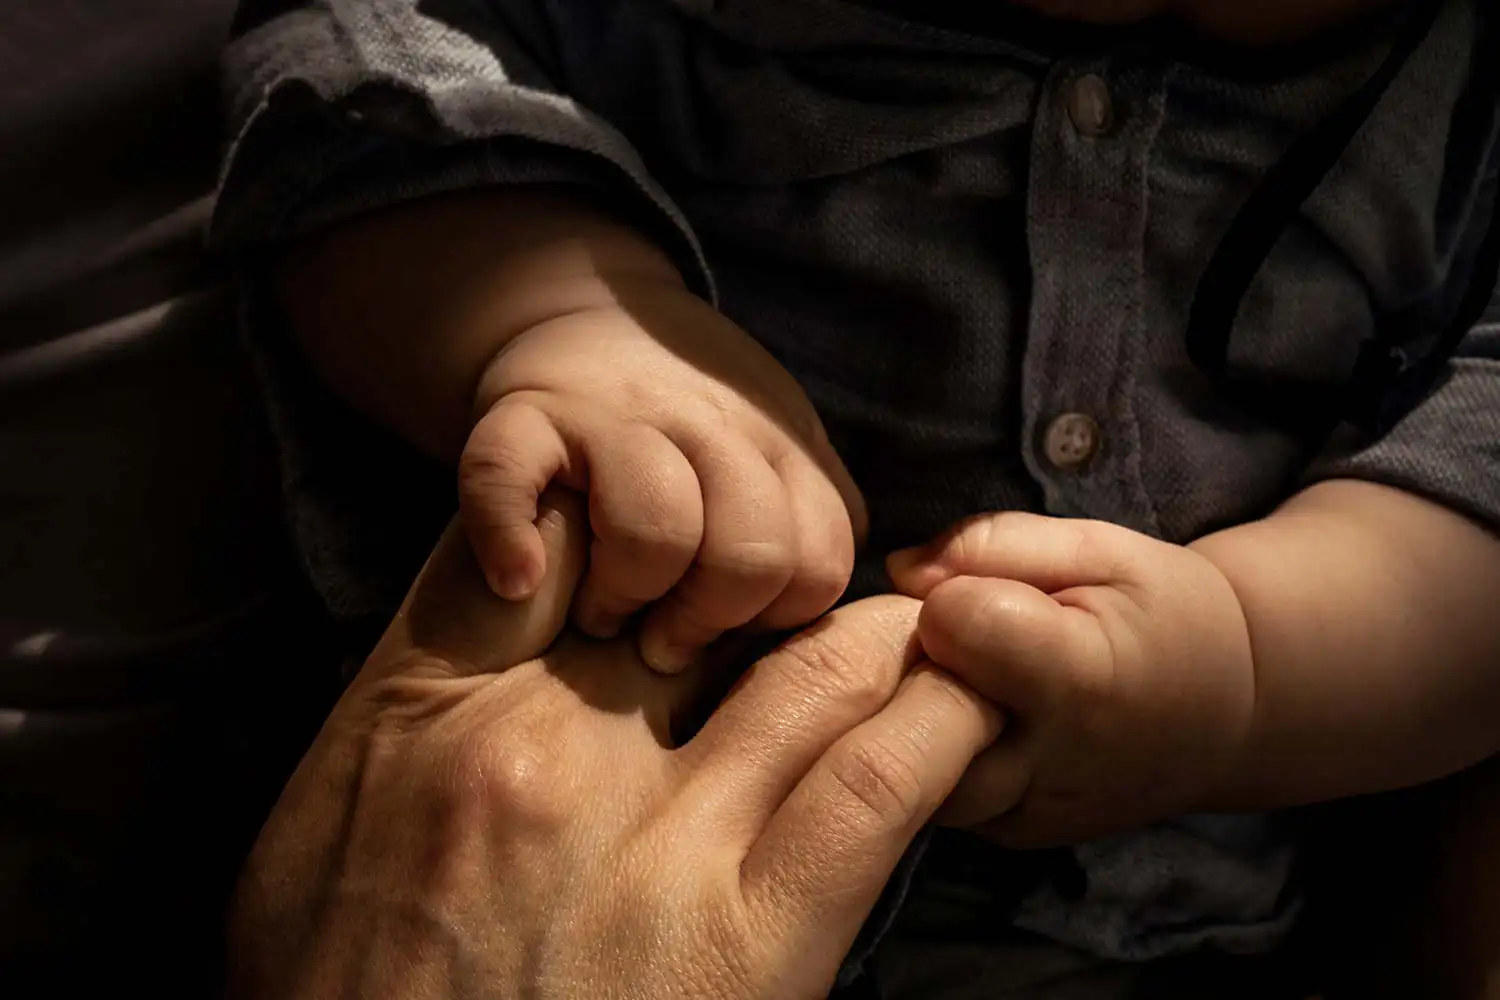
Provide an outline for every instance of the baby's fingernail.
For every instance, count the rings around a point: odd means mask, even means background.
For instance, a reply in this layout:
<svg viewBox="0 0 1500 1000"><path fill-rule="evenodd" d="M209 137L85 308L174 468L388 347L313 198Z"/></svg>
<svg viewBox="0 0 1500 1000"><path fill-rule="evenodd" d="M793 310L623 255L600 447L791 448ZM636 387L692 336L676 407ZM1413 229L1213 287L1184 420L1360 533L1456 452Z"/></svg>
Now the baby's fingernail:
<svg viewBox="0 0 1500 1000"><path fill-rule="evenodd" d="M889 556L887 562L888 571L893 575L907 575L923 562L927 555L923 548L916 547L896 551Z"/></svg>
<svg viewBox="0 0 1500 1000"><path fill-rule="evenodd" d="M887 570L893 582L911 596L925 597L926 593L946 580L950 573L939 563L934 561L938 554L928 547L920 547L892 553L887 562Z"/></svg>
<svg viewBox="0 0 1500 1000"><path fill-rule="evenodd" d="M595 610L586 610L578 613L575 617L575 625L585 634L597 639L606 640L613 639L618 636L624 625L624 619Z"/></svg>
<svg viewBox="0 0 1500 1000"><path fill-rule="evenodd" d="M681 674L692 663L695 653L686 647L666 643L662 641L643 638L641 645L642 658L650 669L659 673L669 675Z"/></svg>

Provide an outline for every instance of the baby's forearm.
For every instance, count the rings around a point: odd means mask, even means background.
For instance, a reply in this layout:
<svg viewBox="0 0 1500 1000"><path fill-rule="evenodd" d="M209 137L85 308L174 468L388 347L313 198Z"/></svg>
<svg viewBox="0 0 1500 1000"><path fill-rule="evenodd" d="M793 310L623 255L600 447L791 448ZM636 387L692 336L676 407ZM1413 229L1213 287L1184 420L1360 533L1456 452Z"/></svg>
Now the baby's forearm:
<svg viewBox="0 0 1500 1000"><path fill-rule="evenodd" d="M1256 669L1256 724L1241 767L1226 779L1221 799L1211 806L1228 810L1276 808L1398 788L1439 778L1500 752L1500 538L1462 516L1410 494L1362 482L1336 481L1310 488L1263 521L1220 532L1191 546L1216 564L1233 586L1246 613Z"/></svg>
<svg viewBox="0 0 1500 1000"><path fill-rule="evenodd" d="M634 231L559 190L526 188L478 191L430 199L360 218L294 247L276 270L277 293L298 344L324 381L355 408L439 459L456 460L474 420L475 393L488 362L516 335L551 319L614 305L619 282L682 283L668 256Z"/></svg>

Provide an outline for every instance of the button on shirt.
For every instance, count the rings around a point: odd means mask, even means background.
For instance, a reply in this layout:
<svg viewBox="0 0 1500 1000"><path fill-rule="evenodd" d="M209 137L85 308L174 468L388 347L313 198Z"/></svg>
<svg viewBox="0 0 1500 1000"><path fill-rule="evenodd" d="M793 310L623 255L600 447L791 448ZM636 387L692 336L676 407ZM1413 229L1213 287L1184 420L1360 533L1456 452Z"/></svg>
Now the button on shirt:
<svg viewBox="0 0 1500 1000"><path fill-rule="evenodd" d="M1066 471L1076 470L1086 465L1094 456L1100 446L1101 430L1097 422L1086 414L1070 413L1056 418L1047 428L1044 441L1044 454L1049 463L1055 468Z"/></svg>
<svg viewBox="0 0 1500 1000"><path fill-rule="evenodd" d="M917 24L842 0L611 0L583 5L524 0L365 0L360 5L276 4L231 47L227 67L243 133L221 200L217 236L226 247L257 247L347 215L437 190L549 180L587 185L646 220L697 288L765 345L802 382L870 503L872 552L857 570L852 597L882 587L881 553L927 540L965 515L1008 508L1098 518L1177 543L1263 515L1303 483L1334 475L1397 483L1500 525L1500 337L1490 325L1477 329L1441 388L1380 441L1332 444L1321 452L1249 414L1192 366L1183 343L1189 306L1204 268L1260 176L1376 69L1389 49L1392 26L1376 20L1277 76L1263 67L1244 77L1177 52L1042 51L1024 39ZM1239 310L1230 364L1264 381L1340 388L1381 315L1401 305L1450 301L1489 215L1494 122L1449 136L1473 54L1475 0L1448 0L1437 27L1266 261ZM1019 909L1020 925L1103 956L1138 960L1209 945L1250 952L1275 946L1293 918L1292 844L1272 817L1193 818L1077 849L1089 890L1077 900L1044 888ZM346 615L389 616L414 567L381 558L397 538L431 538L432 525L366 499L390 491L310 418L313 394L279 379L288 461L303 463L295 521L323 592ZM274 352L274 326L258 336Z"/></svg>
<svg viewBox="0 0 1500 1000"><path fill-rule="evenodd" d="M1114 107L1108 84L1096 73L1087 73L1068 84L1068 114L1075 128L1085 137L1096 138L1107 135L1114 126Z"/></svg>

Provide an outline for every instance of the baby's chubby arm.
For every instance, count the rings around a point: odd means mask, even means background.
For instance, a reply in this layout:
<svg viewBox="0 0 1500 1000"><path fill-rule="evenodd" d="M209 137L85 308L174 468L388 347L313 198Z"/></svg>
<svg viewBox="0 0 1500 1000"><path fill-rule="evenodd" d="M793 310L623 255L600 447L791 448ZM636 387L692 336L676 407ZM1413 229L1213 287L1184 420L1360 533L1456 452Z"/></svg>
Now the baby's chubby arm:
<svg viewBox="0 0 1500 1000"><path fill-rule="evenodd" d="M1500 751L1500 540L1473 521L1413 495L1364 481L1332 480L1310 488L1267 518L1180 547L1107 523L1002 513L974 519L923 549L895 554L889 565L899 590L924 600L919 632L926 655L1005 709L1008 732L976 761L946 807L948 822L976 827L1011 847L1071 844L1194 812L1259 811L1386 790L1442 777Z"/></svg>
<svg viewBox="0 0 1500 1000"><path fill-rule="evenodd" d="M1436 779L1500 752L1500 537L1458 513L1412 494L1367 482L1347 480L1321 483L1298 495L1269 518L1206 537L1191 547L1221 570L1240 600L1255 657L1255 714L1244 749L1215 796L1218 808L1267 808L1385 790Z"/></svg>
<svg viewBox="0 0 1500 1000"><path fill-rule="evenodd" d="M862 501L799 385L755 342L688 289L669 258L648 239L560 187L478 191L421 201L354 220L295 248L279 267L278 292L295 338L317 373L352 406L458 470L463 520L491 586L507 599L527 597L542 577L544 554L534 524L538 496L553 481L587 494L594 540L587 577L574 604L575 622L587 632L608 638L638 609L655 602L641 630L644 655L659 669L678 669L720 632L752 622L777 629L803 624L831 606L846 586L864 517Z"/></svg>

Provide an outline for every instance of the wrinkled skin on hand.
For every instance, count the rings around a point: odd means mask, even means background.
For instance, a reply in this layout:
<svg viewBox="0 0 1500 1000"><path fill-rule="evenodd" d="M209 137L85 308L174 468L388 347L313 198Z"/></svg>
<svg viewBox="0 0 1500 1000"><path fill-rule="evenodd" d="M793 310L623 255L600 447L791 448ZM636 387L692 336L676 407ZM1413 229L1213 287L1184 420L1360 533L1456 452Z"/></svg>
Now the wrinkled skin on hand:
<svg viewBox="0 0 1500 1000"><path fill-rule="evenodd" d="M566 638L556 643L583 560L585 518L576 506L546 509L540 523L554 570L531 601L510 604L491 595L459 531L449 530L396 620L331 717L267 824L247 866L230 925L230 996L237 998L603 998L813 998L827 995L848 948L905 848L999 728L998 712L922 659L915 639L918 602L893 596L845 608L753 666L690 743L674 746L673 719L693 702L701 677L656 675L641 662L633 644Z"/></svg>

